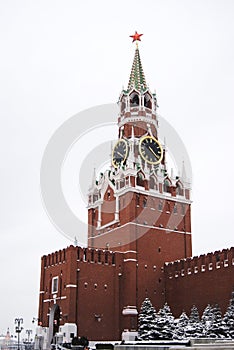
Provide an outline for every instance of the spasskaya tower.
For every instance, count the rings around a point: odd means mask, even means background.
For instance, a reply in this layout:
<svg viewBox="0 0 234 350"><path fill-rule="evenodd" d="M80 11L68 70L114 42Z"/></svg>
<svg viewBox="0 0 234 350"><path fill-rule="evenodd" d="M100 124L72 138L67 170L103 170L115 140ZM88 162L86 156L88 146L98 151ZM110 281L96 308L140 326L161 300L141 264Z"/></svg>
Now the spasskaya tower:
<svg viewBox="0 0 234 350"><path fill-rule="evenodd" d="M49 345L59 328L63 334L87 335L91 340L112 340L127 336L129 340L137 335L137 316L144 298L148 297L157 310L168 300L166 280L166 263L191 257L192 251L191 245L190 186L183 170L180 175L169 175L167 167L167 154L165 145L160 138L160 129L156 94L151 92L146 82L140 57L138 45L142 35L136 32L132 37L136 45L132 67L127 88L122 90L118 100L119 112L117 119L118 127L118 140L113 144L109 168L103 173L94 176L88 195L88 243L86 249L75 245L54 253L42 257L40 294L39 319L43 328L40 335L47 328L47 341Z"/></svg>
<svg viewBox="0 0 234 350"><path fill-rule="evenodd" d="M146 82L140 57L138 45L142 34L135 33L132 37L136 45L133 62L127 89L122 89L118 103L119 107L118 124L118 140L112 149L112 156L110 168L100 175L98 179L94 178L89 190L88 211L88 247L93 248L109 249L113 251L135 251L140 255L150 254L156 265L159 259L170 261L191 256L190 186L182 171L182 176L169 176L166 164L166 156L165 147L160 140L159 124L157 112L158 108L156 94L151 92Z"/></svg>
<svg viewBox="0 0 234 350"><path fill-rule="evenodd" d="M200 314L208 304L219 304L224 312L234 286L234 248L192 257L191 234L191 214L190 185L186 177L185 169L174 175L176 169L169 174L167 167L168 158L165 144L160 137L160 122L156 94L152 93L146 82L140 57L138 45L142 35L136 32L132 37L136 45L132 67L127 88L122 90L119 98L118 133L118 140L113 144L109 168L103 173L94 176L88 195L88 247L74 245L41 257L41 276L37 334L35 348L49 348L52 342L63 335L63 342L71 342L74 336L86 336L91 340L134 340L138 333L137 319L142 303L147 296L158 311L167 302L170 306L173 314L178 318L184 309L187 314L194 304L198 307Z"/></svg>

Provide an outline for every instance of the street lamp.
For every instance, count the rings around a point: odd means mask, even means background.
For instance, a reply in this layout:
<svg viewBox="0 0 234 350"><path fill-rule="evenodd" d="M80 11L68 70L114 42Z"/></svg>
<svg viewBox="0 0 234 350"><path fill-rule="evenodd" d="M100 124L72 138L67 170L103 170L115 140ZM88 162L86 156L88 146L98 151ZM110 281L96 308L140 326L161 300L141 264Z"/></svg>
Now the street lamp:
<svg viewBox="0 0 234 350"><path fill-rule="evenodd" d="M15 330L18 335L18 349L16 350L20 350L20 334L23 329L24 328L20 326L23 322L23 318L15 318L15 324L17 324L17 327L16 325Z"/></svg>
<svg viewBox="0 0 234 350"><path fill-rule="evenodd" d="M30 334L32 334L32 330L30 329L26 329L26 333L28 336L28 344L30 339Z"/></svg>

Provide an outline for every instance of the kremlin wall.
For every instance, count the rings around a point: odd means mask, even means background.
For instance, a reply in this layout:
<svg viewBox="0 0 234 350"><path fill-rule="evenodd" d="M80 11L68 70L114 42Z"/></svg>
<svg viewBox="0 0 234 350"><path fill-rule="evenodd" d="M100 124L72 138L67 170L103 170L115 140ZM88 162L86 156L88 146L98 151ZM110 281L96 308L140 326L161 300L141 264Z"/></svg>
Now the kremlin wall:
<svg viewBox="0 0 234 350"><path fill-rule="evenodd" d="M195 304L198 308L201 315L203 311L208 304L214 305L217 304L219 305L223 314L226 310L234 287L234 248L232 248L214 252L177 261L165 263L165 283L166 299L171 308L174 315L178 317L181 313L181 310L185 310L189 314L192 305Z"/></svg>

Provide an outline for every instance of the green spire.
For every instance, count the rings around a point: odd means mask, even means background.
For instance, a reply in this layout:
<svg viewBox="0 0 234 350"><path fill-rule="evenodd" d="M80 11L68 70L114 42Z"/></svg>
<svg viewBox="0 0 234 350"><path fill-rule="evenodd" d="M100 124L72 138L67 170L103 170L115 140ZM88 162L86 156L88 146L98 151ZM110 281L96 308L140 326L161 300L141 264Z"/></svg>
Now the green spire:
<svg viewBox="0 0 234 350"><path fill-rule="evenodd" d="M139 52L138 45L136 47L133 63L132 67L129 81L128 86L128 91L132 89L136 89L139 91L147 89L147 87L144 74L142 65Z"/></svg>

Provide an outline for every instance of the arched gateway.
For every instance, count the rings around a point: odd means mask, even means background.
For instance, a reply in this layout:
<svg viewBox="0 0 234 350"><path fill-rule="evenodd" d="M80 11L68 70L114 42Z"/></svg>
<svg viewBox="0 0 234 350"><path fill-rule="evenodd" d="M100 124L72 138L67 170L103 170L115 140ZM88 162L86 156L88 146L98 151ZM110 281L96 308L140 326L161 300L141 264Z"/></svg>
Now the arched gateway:
<svg viewBox="0 0 234 350"><path fill-rule="evenodd" d="M49 316L49 328L48 343L50 344L54 342L54 338L55 334L59 331L60 317L60 308L58 304L54 304L51 308Z"/></svg>

